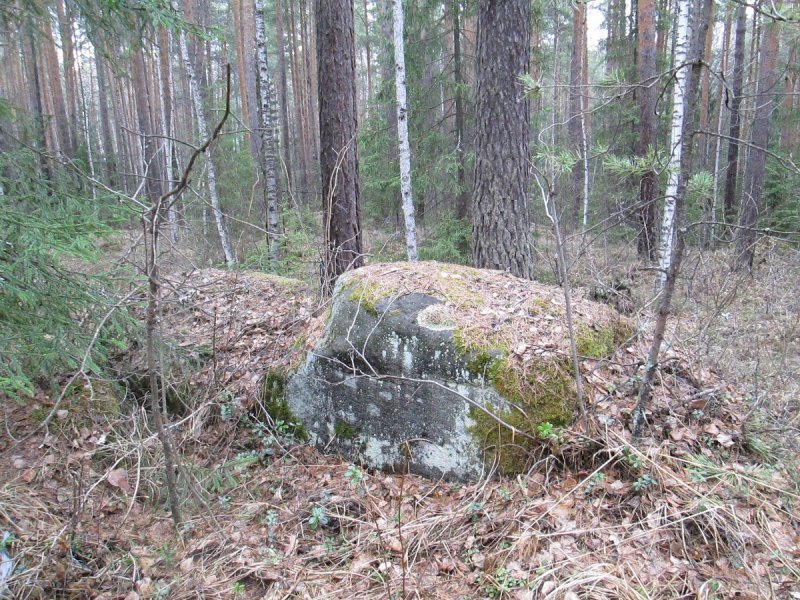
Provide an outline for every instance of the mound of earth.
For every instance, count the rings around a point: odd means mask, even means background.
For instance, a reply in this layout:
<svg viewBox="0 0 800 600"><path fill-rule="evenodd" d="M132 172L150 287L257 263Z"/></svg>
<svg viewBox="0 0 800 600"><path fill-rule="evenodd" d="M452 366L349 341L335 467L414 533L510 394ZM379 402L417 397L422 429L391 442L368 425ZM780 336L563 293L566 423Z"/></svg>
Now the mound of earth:
<svg viewBox="0 0 800 600"><path fill-rule="evenodd" d="M299 370L288 379L284 398L294 418L301 422L316 445L340 452L371 467L460 480L475 479L496 467L506 475L524 471L531 450L553 427L566 425L575 418L578 402L562 290L497 272L429 262L369 266L343 275L337 283L324 333ZM573 304L573 318L579 354L594 360L613 355L621 344L630 341L635 329L630 321L604 305L580 299Z"/></svg>

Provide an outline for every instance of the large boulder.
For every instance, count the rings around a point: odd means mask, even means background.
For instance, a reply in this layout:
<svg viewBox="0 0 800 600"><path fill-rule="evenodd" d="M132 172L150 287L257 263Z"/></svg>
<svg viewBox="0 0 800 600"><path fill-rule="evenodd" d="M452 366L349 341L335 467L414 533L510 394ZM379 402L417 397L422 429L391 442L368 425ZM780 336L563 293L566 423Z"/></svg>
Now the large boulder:
<svg viewBox="0 0 800 600"><path fill-rule="evenodd" d="M298 370L288 379L285 389L285 408L305 429L317 446L342 453L354 461L385 470L401 470L436 478L472 480L496 467L504 474L522 471L538 433L571 421L575 415L577 401L561 290L497 272L433 263L395 263L359 269L339 277L323 334ZM595 359L611 354L633 331L629 322L607 307L579 299L573 305L580 354Z"/></svg>

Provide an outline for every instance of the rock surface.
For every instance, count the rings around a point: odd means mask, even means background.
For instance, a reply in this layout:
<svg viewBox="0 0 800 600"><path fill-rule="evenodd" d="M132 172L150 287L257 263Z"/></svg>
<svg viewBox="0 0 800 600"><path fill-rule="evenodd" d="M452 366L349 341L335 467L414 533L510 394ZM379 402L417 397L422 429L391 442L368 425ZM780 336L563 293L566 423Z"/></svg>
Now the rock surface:
<svg viewBox="0 0 800 600"><path fill-rule="evenodd" d="M576 398L565 347L569 344L558 309L560 290L500 273L434 263L397 264L372 266L343 275L337 284L324 333L297 372L286 381L285 399L294 417L302 422L315 445L343 453L355 462L390 471L407 471L431 477L466 481L476 479L496 465L508 473L523 469L538 426L544 422L566 424L574 415ZM592 341L619 337L609 323L620 324L620 318L603 306L578 301L575 312Z"/></svg>

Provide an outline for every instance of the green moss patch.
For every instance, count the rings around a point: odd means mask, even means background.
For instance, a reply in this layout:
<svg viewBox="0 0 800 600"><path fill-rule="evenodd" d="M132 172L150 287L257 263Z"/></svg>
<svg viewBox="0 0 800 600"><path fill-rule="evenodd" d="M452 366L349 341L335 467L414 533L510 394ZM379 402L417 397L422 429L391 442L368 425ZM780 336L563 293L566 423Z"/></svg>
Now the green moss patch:
<svg viewBox="0 0 800 600"><path fill-rule="evenodd" d="M352 440L356 438L359 433L357 429L344 420L337 419L334 425L334 432L337 438L344 440Z"/></svg>
<svg viewBox="0 0 800 600"><path fill-rule="evenodd" d="M487 411L514 429L500 423L484 411L473 407L469 413L474 423L470 428L470 432L484 451L488 462L497 463L499 473L513 475L524 471L532 450L541 443L537 440L537 427L544 423L560 426L568 424L573 418L577 403L577 394L573 378L566 362L542 363L525 368L504 358L494 358L487 368L488 378L495 390L512 404L509 409L501 410L489 405L485 406ZM522 432L527 436L517 434L515 430Z"/></svg>
<svg viewBox="0 0 800 600"><path fill-rule="evenodd" d="M622 320L596 328L585 325L579 327L576 337L577 350L579 355L589 358L597 359L609 357L616 351L618 347L632 335L634 331L632 325Z"/></svg>
<svg viewBox="0 0 800 600"><path fill-rule="evenodd" d="M299 419L294 415L285 399L285 390L286 376L280 372L269 371L264 378L261 389L261 401L260 405L274 423L282 422L289 427L289 431L300 441L305 441L309 439L308 432Z"/></svg>

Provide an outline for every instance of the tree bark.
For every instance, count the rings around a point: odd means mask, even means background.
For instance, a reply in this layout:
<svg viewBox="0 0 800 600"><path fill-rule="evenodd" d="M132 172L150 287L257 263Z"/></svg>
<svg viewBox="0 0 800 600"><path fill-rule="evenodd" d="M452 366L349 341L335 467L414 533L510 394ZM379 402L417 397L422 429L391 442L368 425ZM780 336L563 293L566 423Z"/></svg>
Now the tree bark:
<svg viewBox="0 0 800 600"><path fill-rule="evenodd" d="M743 190L741 216L736 238L736 252L735 269L752 271L756 239L755 228L763 208L763 188L765 176L767 151L769 145L771 120L778 76L776 69L779 46L779 23L770 19L763 27L760 57L758 67L759 76L756 98L756 107L750 143L750 156L746 166L745 185Z"/></svg>
<svg viewBox="0 0 800 600"><path fill-rule="evenodd" d="M457 162L457 179L458 191L456 201L456 219L466 219L469 215L469 201L465 171L465 124L464 91L465 86L462 70L461 32L461 11L460 0L451 0L451 5L453 29L453 47L455 114L455 131Z"/></svg>
<svg viewBox="0 0 800 600"><path fill-rule="evenodd" d="M746 14L746 8L743 4L737 8L734 50L734 66L731 91L731 96L729 100L730 113L730 126L726 177L723 204L726 223L733 223L736 216L736 193L738 174L739 142L741 130L741 117L740 112L744 80L745 60Z"/></svg>
<svg viewBox="0 0 800 600"><path fill-rule="evenodd" d="M281 0L275 0L275 19L277 50L277 58L278 80L280 111L281 146L285 172L285 186L290 195L294 192L294 185L292 164L289 141L288 97L285 46L285 38L283 28L283 14Z"/></svg>
<svg viewBox="0 0 800 600"><path fill-rule="evenodd" d="M53 105L55 121L58 134L58 148L69 158L75 158L75 149L70 128L67 109L61 82L61 73L56 48L56 44L49 18L41 20L45 40L44 47L45 51L47 74L48 79L47 83Z"/></svg>
<svg viewBox="0 0 800 600"><path fill-rule="evenodd" d="M512 274L529 279L533 277L533 262L529 235L528 182L529 101L522 94L517 78L530 70L531 4L526 0L507 0L503 2L480 0L478 8L478 32L475 99L476 129L476 160L473 193L473 261L477 267L509 270Z"/></svg>
<svg viewBox="0 0 800 600"><path fill-rule="evenodd" d="M694 144L688 139L681 156L680 173L675 200L675 220L678 224L675 242L669 262L666 281L658 300L658 307L651 346L649 350L644 372L639 385L632 426L634 439L640 437L646 418L646 410L651 397L653 381L659 365L659 355L666 331L667 320L671 311L672 301L685 250L686 227L686 194L691 173ZM690 55L692 62L691 72L686 79L683 102L684 106L695 106L698 84L702 66L699 59L706 30L708 26L712 0L696 0L693 20L695 27L692 36ZM695 111L689 110L684 112L683 133L694 131ZM690 2L686 0L677 0L682 5L681 10L688 12Z"/></svg>
<svg viewBox="0 0 800 600"><path fill-rule="evenodd" d="M273 98L273 85L268 71L266 47L266 38L263 0L255 0L255 14L256 40L258 59L261 138L261 156L259 161L267 216L266 223L271 269L276 272L279 265L279 212L277 182L275 163L276 150L275 137L275 110Z"/></svg>
<svg viewBox="0 0 800 600"><path fill-rule="evenodd" d="M357 146L357 105L353 0L316 0L316 37L318 74L320 141L320 163L322 182L325 243L326 253L322 286L323 296L329 296L339 275L345 271L363 266L362 236L360 207L358 151Z"/></svg>
<svg viewBox="0 0 800 600"><path fill-rule="evenodd" d="M585 117L586 98L588 93L584 87L584 69L586 64L587 40L586 23L587 8L585 2L577 1L573 9L573 28L570 69L569 110L568 127L570 139L570 145L578 149L578 155L582 158L573 166L572 175L574 199L572 205L572 217L570 225L577 227L583 206L588 203L588 187L586 183L588 176L588 144Z"/></svg>
<svg viewBox="0 0 800 600"><path fill-rule="evenodd" d="M226 264L230 266L236 263L236 257L230 239L217 191L216 170L212 155L209 151L206 155L207 179L209 197ZM208 129L203 107L202 99L195 71L188 50L185 33L181 30L179 36L179 42L181 54L189 84L191 98L198 126L199 135L202 140L208 139Z"/></svg>
<svg viewBox="0 0 800 600"><path fill-rule="evenodd" d="M659 244L659 271L656 281L656 291L661 291L666 282L669 265L672 259L675 222L675 213L679 179L681 175L681 156L686 150L684 121L685 105L687 90L689 67L685 66L690 38L689 20L690 0L685 0L676 2L676 8L679 12L674 53L675 68L677 69L673 91L673 105L671 122L670 149L670 158L668 168L668 182L665 196Z"/></svg>
<svg viewBox="0 0 800 600"><path fill-rule="evenodd" d="M133 58L132 81L135 92L136 116L138 131L141 140L140 144L143 168L142 176L145 177L145 189L148 199L153 203L162 195L162 177L158 155L158 149L151 118L153 97L152 87L147 79L147 71L145 63L144 49L140 43L134 50Z"/></svg>
<svg viewBox="0 0 800 600"><path fill-rule="evenodd" d="M636 91L636 97L639 102L639 114L640 132L637 153L642 158L653 152L658 144L658 118L656 114L656 103L658 99L658 82L656 78L658 57L656 43L656 6L654 0L639 0L637 15L638 46L636 52L636 60L639 73L639 87ZM639 230L637 247L640 260L654 260L656 256L656 204L658 196L658 174L652 169L641 175L639 182L639 208L638 212Z"/></svg>
<svg viewBox="0 0 800 600"><path fill-rule="evenodd" d="M412 190L411 167L411 154L408 129L408 111L406 85L404 31L404 20L402 0L393 0L394 16L393 24L394 38L395 73L395 82L397 113L398 147L402 204L405 224L407 257L412 262L418 260L417 249L416 228Z"/></svg>
<svg viewBox="0 0 800 600"><path fill-rule="evenodd" d="M63 60L63 66L66 97L66 105L68 121L72 135L76 136L79 129L77 89L75 70L75 57L72 27L72 11L64 5L64 0L57 0L56 5Z"/></svg>

